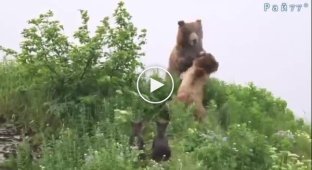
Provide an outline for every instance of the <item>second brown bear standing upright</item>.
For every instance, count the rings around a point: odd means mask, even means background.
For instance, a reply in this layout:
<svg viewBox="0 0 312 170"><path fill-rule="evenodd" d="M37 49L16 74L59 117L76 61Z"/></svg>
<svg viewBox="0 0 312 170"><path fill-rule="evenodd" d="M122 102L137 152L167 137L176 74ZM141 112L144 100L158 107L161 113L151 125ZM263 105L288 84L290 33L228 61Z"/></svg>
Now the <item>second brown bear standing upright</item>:
<svg viewBox="0 0 312 170"><path fill-rule="evenodd" d="M194 103L195 105L195 110L194 115L197 120L202 121L206 114L206 111L204 105L203 107L204 87L211 73L215 72L218 70L219 64L215 59L215 58L212 54L203 52L193 61L193 65L184 73L183 78L183 79L177 93L177 99L189 105Z"/></svg>
<svg viewBox="0 0 312 170"><path fill-rule="evenodd" d="M194 22L189 22L187 23L183 21L179 21L178 24L179 26L177 36L177 42L174 48L171 53L169 60L169 64L168 71L172 74L176 76L180 76L181 73L185 71L190 67L191 67L193 60L198 56L200 52L204 51L202 44L203 34L201 20L197 20Z"/></svg>

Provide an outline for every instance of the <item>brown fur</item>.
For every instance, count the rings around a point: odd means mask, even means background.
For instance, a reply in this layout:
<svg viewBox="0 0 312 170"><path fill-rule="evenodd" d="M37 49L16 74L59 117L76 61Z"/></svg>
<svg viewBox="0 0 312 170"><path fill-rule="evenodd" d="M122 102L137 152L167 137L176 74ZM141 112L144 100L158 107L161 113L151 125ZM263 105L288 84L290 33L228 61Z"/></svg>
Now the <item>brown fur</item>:
<svg viewBox="0 0 312 170"><path fill-rule="evenodd" d="M129 140L129 145L132 146L136 147L140 150L144 151L144 145L143 132L144 126L143 121L138 121L140 122L131 122L132 128L132 133ZM139 159L145 159L146 155L144 153L140 153L139 155Z"/></svg>
<svg viewBox="0 0 312 170"><path fill-rule="evenodd" d="M200 121L204 118L206 114L206 110L202 103L203 99L204 87L208 79L210 74L218 70L218 66L219 66L218 62L215 60L214 56L209 53L203 53L193 61L193 65L184 73L183 74L183 79L177 93L177 99L189 105L193 103L195 104L195 111L194 115L196 119Z"/></svg>
<svg viewBox="0 0 312 170"><path fill-rule="evenodd" d="M178 76L183 72L187 70L188 68L192 66L192 63L194 59L198 56L201 51L204 51L202 45L203 34L201 20L195 20L197 21L187 23L183 21L179 21L178 24L177 42L175 46L170 55L168 71L172 74ZM198 37L195 44L191 44L190 39L192 33L196 33Z"/></svg>

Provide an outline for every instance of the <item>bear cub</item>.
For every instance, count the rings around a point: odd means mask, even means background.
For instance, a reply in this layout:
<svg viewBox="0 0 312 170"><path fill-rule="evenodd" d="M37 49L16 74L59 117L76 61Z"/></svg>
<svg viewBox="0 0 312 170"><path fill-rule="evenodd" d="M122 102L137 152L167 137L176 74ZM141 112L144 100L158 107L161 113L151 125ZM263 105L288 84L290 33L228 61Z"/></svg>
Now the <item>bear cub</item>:
<svg viewBox="0 0 312 170"><path fill-rule="evenodd" d="M136 122L131 122L132 128L132 133L129 140L129 145L137 148L138 150L143 151L144 151L144 141L142 133L144 128L143 121L140 121ZM145 159L146 155L144 153L140 153L139 155L139 159Z"/></svg>
<svg viewBox="0 0 312 170"><path fill-rule="evenodd" d="M157 130L157 134L154 139L153 141L152 148L152 159L156 161L157 162L163 161L167 161L171 156L171 148L170 150L168 139L166 135L166 129L168 125L168 121L164 121L166 120L162 121L156 121Z"/></svg>

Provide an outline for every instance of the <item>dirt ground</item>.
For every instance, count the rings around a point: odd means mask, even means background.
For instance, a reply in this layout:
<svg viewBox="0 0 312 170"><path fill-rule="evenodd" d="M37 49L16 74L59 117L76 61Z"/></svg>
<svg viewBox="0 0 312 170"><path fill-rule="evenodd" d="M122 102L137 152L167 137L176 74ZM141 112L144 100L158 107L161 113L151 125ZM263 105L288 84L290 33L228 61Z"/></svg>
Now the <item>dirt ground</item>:
<svg viewBox="0 0 312 170"><path fill-rule="evenodd" d="M18 133L16 129L13 124L3 123L0 122L0 164L4 162L5 160L9 158L9 156L13 154L13 155L16 154L16 150L17 144L21 141L21 137Z"/></svg>

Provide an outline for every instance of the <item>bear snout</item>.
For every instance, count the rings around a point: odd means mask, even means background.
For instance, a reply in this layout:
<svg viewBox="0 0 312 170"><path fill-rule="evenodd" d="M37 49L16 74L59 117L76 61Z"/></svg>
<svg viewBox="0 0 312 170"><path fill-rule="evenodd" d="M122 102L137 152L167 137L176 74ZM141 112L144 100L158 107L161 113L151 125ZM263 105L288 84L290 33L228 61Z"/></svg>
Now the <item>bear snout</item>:
<svg viewBox="0 0 312 170"><path fill-rule="evenodd" d="M192 32L189 37L189 43L191 46L195 46L198 42L198 38L199 38L197 34L198 33Z"/></svg>
<svg viewBox="0 0 312 170"><path fill-rule="evenodd" d="M195 44L196 46L197 41L195 38L193 41L194 46Z"/></svg>
<svg viewBox="0 0 312 170"><path fill-rule="evenodd" d="M217 71L219 67L219 63L218 62L214 62L216 63L212 66L211 70L211 74L212 73Z"/></svg>

